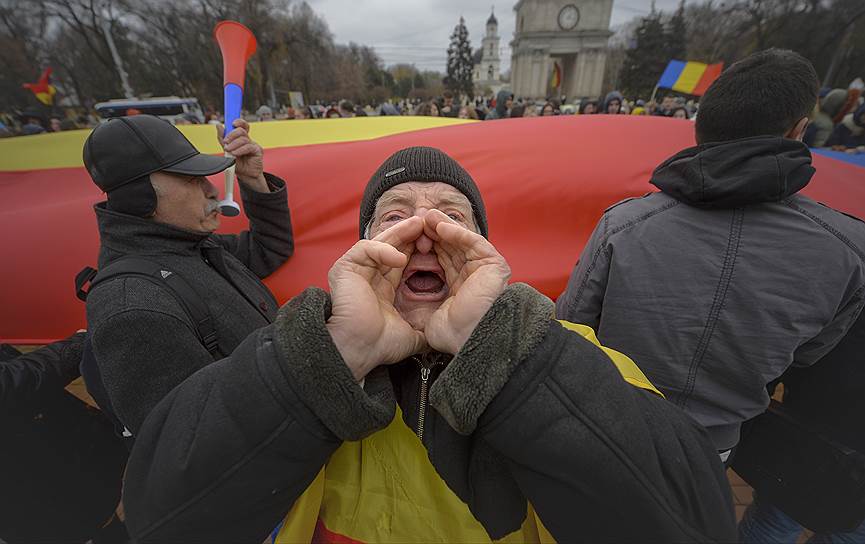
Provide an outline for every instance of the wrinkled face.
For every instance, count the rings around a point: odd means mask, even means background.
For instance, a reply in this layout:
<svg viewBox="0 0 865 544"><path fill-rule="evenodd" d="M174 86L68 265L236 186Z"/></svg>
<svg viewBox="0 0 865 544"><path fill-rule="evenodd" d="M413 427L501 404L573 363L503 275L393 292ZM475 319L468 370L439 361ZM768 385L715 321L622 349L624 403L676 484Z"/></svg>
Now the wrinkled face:
<svg viewBox="0 0 865 544"><path fill-rule="evenodd" d="M384 193L377 202L368 237L372 238L402 220L415 216L423 217L430 209L438 209L462 226L477 232L470 203L466 196L450 185L440 182L409 182L395 186ZM448 296L449 290L444 273L430 238L423 233L414 243L395 296L394 306L404 319L417 330L422 330L430 317Z"/></svg>
<svg viewBox="0 0 865 544"><path fill-rule="evenodd" d="M186 230L204 233L210 233L216 230L220 225L218 198L218 191L205 177L197 176L188 176L163 172L156 172L150 175L151 182L157 195L157 207L153 219L159 222L171 225Z"/></svg>

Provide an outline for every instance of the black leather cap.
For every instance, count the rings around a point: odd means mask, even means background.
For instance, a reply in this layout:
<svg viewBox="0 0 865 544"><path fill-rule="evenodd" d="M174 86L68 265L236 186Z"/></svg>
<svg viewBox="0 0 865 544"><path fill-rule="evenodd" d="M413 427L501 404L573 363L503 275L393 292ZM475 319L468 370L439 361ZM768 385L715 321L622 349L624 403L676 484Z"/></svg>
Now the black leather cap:
<svg viewBox="0 0 865 544"><path fill-rule="evenodd" d="M148 114L113 118L96 127L85 142L83 153L84 164L95 184L106 193L158 171L195 176L211 175L222 171L234 164L235 159L201 154L178 129L163 119Z"/></svg>

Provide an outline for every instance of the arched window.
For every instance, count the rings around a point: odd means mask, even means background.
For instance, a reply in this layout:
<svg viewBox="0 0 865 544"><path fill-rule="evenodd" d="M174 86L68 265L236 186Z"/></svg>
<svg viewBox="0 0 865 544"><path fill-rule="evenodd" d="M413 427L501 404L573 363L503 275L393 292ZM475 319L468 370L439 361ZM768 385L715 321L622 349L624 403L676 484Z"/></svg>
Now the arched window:
<svg viewBox="0 0 865 544"><path fill-rule="evenodd" d="M489 65L488 70L488 80L493 80L494 76L494 72L493 67L492 65Z"/></svg>

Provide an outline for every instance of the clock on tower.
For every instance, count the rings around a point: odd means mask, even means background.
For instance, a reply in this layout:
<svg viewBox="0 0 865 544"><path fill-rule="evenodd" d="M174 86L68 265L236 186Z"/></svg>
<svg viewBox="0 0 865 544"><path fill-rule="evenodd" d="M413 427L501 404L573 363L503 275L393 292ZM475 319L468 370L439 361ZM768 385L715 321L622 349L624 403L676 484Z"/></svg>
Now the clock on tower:
<svg viewBox="0 0 865 544"><path fill-rule="evenodd" d="M561 9L558 15L558 24L561 29L566 30L573 30L578 25L580 18L580 12L576 5L572 4L568 4Z"/></svg>

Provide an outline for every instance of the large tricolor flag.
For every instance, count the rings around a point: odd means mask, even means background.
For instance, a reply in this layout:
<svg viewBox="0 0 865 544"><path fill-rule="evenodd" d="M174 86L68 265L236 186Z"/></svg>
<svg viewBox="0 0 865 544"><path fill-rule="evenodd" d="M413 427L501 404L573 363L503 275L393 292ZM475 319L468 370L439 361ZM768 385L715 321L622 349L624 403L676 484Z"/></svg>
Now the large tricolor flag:
<svg viewBox="0 0 865 544"><path fill-rule="evenodd" d="M381 162L396 150L417 144L441 148L461 163L477 182L488 210L490 239L511 265L513 281L527 282L552 298L560 295L586 240L606 208L620 200L658 190L648 182L655 167L678 150L694 145L694 124L662 117L592 115L508 119L490 123L428 117L377 117L252 123L251 135L265 150L265 168L286 180L295 238L295 254L265 281L282 303L309 286L327 287L327 270L358 238L358 209L365 184ZM85 326L84 305L75 297L73 277L82 267L96 265L99 243L93 204L104 199L83 167L81 150L88 131L83 130L0 139L0 236L3 261L0 271L0 342L19 344L42 343L61 338ZM865 218L865 167L841 161L836 157L814 154L815 176L803 193L845 212ZM213 125L180 126L181 131L203 152L220 153ZM249 227L244 215L223 219L220 232L233 233Z"/></svg>
<svg viewBox="0 0 865 544"><path fill-rule="evenodd" d="M658 88L665 88L697 96L702 96L708 88L722 72L724 64L720 63L708 65L704 63L689 61L671 60L662 75L657 85Z"/></svg>

